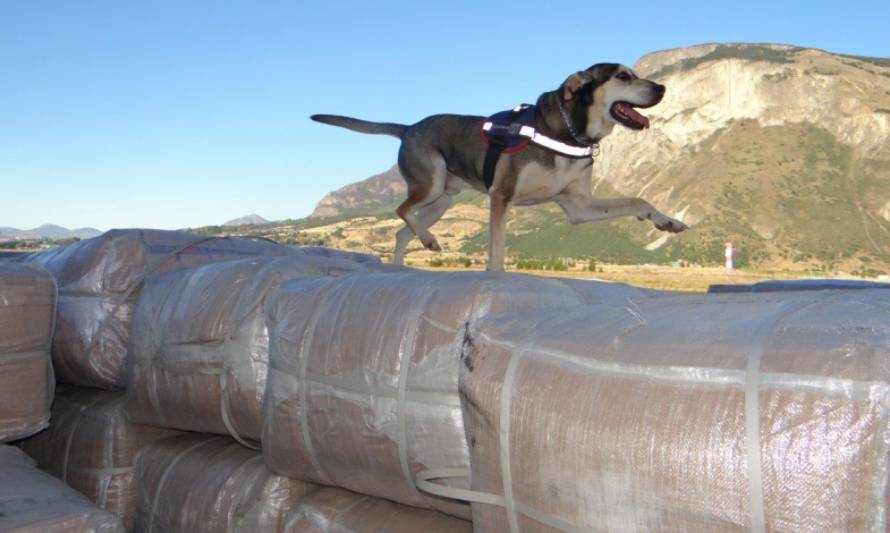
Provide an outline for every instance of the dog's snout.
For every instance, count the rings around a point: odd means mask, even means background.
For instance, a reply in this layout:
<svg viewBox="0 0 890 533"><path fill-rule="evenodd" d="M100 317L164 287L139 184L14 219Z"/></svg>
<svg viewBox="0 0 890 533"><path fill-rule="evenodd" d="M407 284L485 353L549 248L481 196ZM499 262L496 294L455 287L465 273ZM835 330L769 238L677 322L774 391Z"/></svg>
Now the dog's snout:
<svg viewBox="0 0 890 533"><path fill-rule="evenodd" d="M660 96L664 95L666 91L666 86L661 84L654 84L653 89L656 94Z"/></svg>

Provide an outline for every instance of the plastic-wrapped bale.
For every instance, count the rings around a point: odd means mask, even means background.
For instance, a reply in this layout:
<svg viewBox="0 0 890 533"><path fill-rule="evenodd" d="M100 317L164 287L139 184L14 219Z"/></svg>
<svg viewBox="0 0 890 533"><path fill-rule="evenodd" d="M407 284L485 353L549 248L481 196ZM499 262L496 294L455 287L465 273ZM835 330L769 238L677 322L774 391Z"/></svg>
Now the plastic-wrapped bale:
<svg viewBox="0 0 890 533"><path fill-rule="evenodd" d="M313 247L301 247L300 250L306 254L311 256L347 260L363 264L367 264L378 265L383 264L378 257L364 253L347 251L324 247L311 246Z"/></svg>
<svg viewBox="0 0 890 533"><path fill-rule="evenodd" d="M890 289L890 283L884 283L861 280L839 279L801 279L797 280L771 280L749 284L721 284L709 285L708 293L784 292L801 291L840 290L885 289Z"/></svg>
<svg viewBox="0 0 890 533"><path fill-rule="evenodd" d="M890 393L890 291L864 290L672 297L645 300L632 307L595 306L558 316L534 312L486 319L471 326L463 349L460 382L467 437L472 444L472 492L474 526L479 532L569 530L622 531L885 531L887 527ZM455 472L419 473L421 480L450 476ZM455 494L454 490L423 486L436 493Z"/></svg>
<svg viewBox="0 0 890 533"><path fill-rule="evenodd" d="M124 531L120 518L96 507L84 496L57 479L35 467L32 460L20 449L7 445L0 445L0 531L7 533L120 533Z"/></svg>
<svg viewBox="0 0 890 533"><path fill-rule="evenodd" d="M183 232L133 229L109 231L100 236L32 255L27 261L42 264L53 274L59 284L59 299L56 329L53 345L53 364L59 381L76 385L110 389L123 389L126 384L126 359L131 317L144 280L147 275L258 255L289 255L301 252L297 248L253 239L202 236Z"/></svg>
<svg viewBox="0 0 890 533"><path fill-rule="evenodd" d="M132 527L135 513L136 491L134 476L135 453L143 446L153 441L181 433L176 431L130 423L126 417L124 393L61 385L58 389L52 407L52 423L48 429L20 443L22 449L37 461L38 467L57 477L89 498L100 507L121 517L126 528Z"/></svg>
<svg viewBox="0 0 890 533"><path fill-rule="evenodd" d="M136 422L208 433L230 434L241 442L260 439L262 425L262 407L268 364L268 332L262 306L268 293L282 281L301 277L330 276L369 271L378 267L380 263L366 262L367 266L351 261L320 256L298 256L279 258L262 257L214 264L148 277L133 318L129 361L128 410L132 420Z"/></svg>
<svg viewBox="0 0 890 533"><path fill-rule="evenodd" d="M335 531L341 533L470 533L474 530L470 522L456 518L434 511L394 503L389 501L334 488L324 488L315 491L301 499L298 504L288 512L283 533L321 533ZM252 533L259 530L246 527L238 527L237 532Z"/></svg>
<svg viewBox="0 0 890 533"><path fill-rule="evenodd" d="M255 531L282 531L286 512L303 496L317 487L310 484L273 474L263 463L262 455L244 447L228 437L191 434L164 439L142 448L136 458L136 476L138 491L135 532L169 532L200 531L204 533L228 532L248 517Z"/></svg>
<svg viewBox="0 0 890 533"><path fill-rule="evenodd" d="M414 473L420 469L468 467L469 463L457 386L459 354L465 323L489 314L528 308L548 308L547 313L560 314L583 301L576 291L560 280L513 274L463 273L426 273L417 271L286 282L266 301L270 333L270 367L264 409L263 448L267 464L278 473L326 485L332 485L412 505L428 507L460 517L470 516L466 504L419 493L414 484Z"/></svg>
<svg viewBox="0 0 890 533"><path fill-rule="evenodd" d="M54 381L50 359L50 348L55 307L55 286L52 277L43 269L35 265L24 265L2 262L0 266L0 442L6 442L26 437L39 431L47 426L53 393Z"/></svg>

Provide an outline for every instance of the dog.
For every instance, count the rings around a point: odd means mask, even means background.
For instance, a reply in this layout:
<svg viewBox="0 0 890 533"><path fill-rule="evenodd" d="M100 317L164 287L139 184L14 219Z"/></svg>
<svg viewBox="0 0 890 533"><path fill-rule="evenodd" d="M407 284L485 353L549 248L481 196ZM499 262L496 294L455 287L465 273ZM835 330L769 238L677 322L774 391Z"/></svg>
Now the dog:
<svg viewBox="0 0 890 533"><path fill-rule="evenodd" d="M336 115L312 115L311 120L363 133L391 135L401 140L397 163L407 184L407 199L395 210L406 225L397 232L394 259L395 264L403 264L408 244L416 235L427 250L440 251L440 246L429 229L452 205L453 197L463 189L474 189L490 197L489 243L487 268L491 271L504 271L507 214L511 205L530 205L555 201L573 224L631 216L650 221L660 230L677 233L688 229L685 224L664 214L639 197L600 199L592 197L591 157L572 157L532 142L524 149L497 157L493 173L489 171L489 189L484 175L489 147L479 130L487 117L447 114L428 116L414 125L372 122ZM634 130L649 128L649 120L635 109L657 105L665 95L666 86L639 77L629 67L612 63L601 63L570 75L557 89L539 95L534 110L534 128L539 134L567 147L564 151L595 147L618 125Z"/></svg>

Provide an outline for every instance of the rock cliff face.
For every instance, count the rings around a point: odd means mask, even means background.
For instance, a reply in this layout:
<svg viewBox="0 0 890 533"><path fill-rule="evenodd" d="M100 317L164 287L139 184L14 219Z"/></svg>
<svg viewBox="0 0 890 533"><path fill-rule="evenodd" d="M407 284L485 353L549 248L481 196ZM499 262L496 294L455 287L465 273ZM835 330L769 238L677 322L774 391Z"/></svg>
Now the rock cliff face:
<svg viewBox="0 0 890 533"><path fill-rule="evenodd" d="M328 217L344 215L363 215L382 210L392 204L396 204L405 198L406 185L396 165L386 171L356 183L345 186L324 196L319 202L310 217Z"/></svg>
<svg viewBox="0 0 890 533"><path fill-rule="evenodd" d="M886 270L890 256L890 59L855 57L784 45L736 44L712 44L652 53L641 58L634 67L640 75L668 85L664 102L646 111L652 128L641 133L617 127L605 141L592 171L596 194L642 196L665 211L682 217L693 229L676 237L666 237L643 224L627 221L572 227L549 208L537 207L513 219L511 251L524 255L592 255L607 260L640 262L684 259L700 262L721 262L723 242L732 240L744 263L805 268L818 267L875 273ZM313 216L368 213L395 206L405 192L396 168L335 192L323 198ZM476 238L463 251L476 251ZM595 236L597 245L586 246Z"/></svg>
<svg viewBox="0 0 890 533"><path fill-rule="evenodd" d="M669 89L663 102L647 112L652 120L652 129L643 135L619 128L604 143L608 155L597 161L594 178L606 178L625 193L648 186L652 175L639 171L642 165L661 166L679 159L685 150L701 144L716 133L722 133L735 122L752 121L761 128L807 123L827 131L840 143L853 149L857 157L890 159L890 59L859 58L836 55L817 50L780 45L717 45L713 44L653 53L642 57L634 67L639 74L666 84Z"/></svg>

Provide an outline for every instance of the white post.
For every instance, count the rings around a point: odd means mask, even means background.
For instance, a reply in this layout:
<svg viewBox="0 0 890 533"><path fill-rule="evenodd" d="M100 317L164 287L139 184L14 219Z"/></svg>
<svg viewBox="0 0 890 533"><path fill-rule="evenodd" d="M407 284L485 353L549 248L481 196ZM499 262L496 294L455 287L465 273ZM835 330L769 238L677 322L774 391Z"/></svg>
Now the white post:
<svg viewBox="0 0 890 533"><path fill-rule="evenodd" d="M727 242L725 250L725 266L728 274L733 271L733 246L731 242Z"/></svg>

